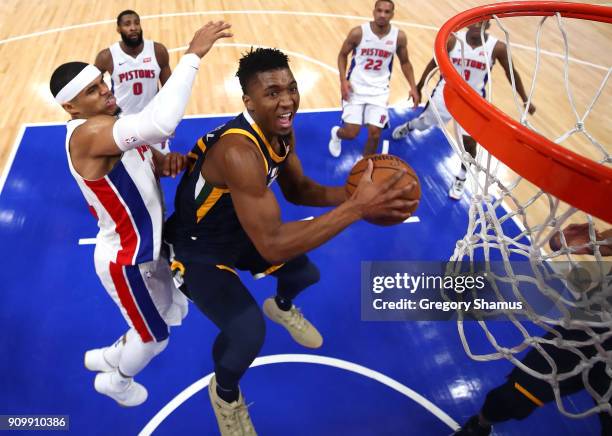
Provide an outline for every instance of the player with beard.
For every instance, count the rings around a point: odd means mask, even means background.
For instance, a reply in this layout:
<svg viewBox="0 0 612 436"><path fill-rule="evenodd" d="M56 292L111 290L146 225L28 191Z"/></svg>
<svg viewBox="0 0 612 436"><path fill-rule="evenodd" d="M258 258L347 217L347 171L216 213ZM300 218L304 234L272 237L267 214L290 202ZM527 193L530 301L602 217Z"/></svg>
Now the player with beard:
<svg viewBox="0 0 612 436"><path fill-rule="evenodd" d="M143 39L143 33L140 23L139 15L133 10L124 10L117 16L117 31L121 36L121 41L116 42L112 46L101 51L96 57L95 66L104 73L108 71L111 77L112 91L123 114L131 114L140 112L158 92L160 82L162 87L171 75L168 52L165 46L158 42ZM165 153L169 151L167 142L160 144L154 144L155 148Z"/></svg>

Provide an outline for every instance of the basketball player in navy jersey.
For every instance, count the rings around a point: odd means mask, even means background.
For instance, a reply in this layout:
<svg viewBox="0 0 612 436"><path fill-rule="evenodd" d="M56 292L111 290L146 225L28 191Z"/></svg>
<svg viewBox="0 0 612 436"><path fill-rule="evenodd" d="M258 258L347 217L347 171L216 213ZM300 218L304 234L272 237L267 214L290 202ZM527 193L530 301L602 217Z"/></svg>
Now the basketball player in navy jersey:
<svg viewBox="0 0 612 436"><path fill-rule="evenodd" d="M402 188L392 187L402 175L401 171L379 186L370 180L373 166L371 160L354 194L347 199L344 187L323 186L304 175L295 143L293 125L300 99L297 83L289 67L287 56L278 50L260 48L244 54L237 73L243 92L244 112L224 125L201 137L191 152L193 163L180 182L175 199L175 212L168 221L166 237L175 255L173 267L183 278L187 292L199 308L220 330L213 347L214 375L209 385L209 395L222 435L250 435L255 434L238 382L261 350L265 335L265 322L260 308L236 273L237 269L249 271L257 277L269 274L277 278L277 295L265 301L263 311L270 319L286 328L296 342L306 347L317 348L323 344L322 336L295 306L292 301L303 290L319 280L319 270L304 254L329 240L358 219L375 215L400 218L408 217L416 202L407 200L413 185ZM279 205L270 186L277 179L285 199L295 204L336 208L310 221L282 222Z"/></svg>
<svg viewBox="0 0 612 436"><path fill-rule="evenodd" d="M452 34L447 43L447 50L457 70L469 85L484 96L488 79L487 62L491 68L497 61L501 64L508 80L511 84L511 73L506 44L486 33L491 23L487 20L468 26L467 31L456 33L456 37ZM443 122L447 124L452 118L446 108L443 97L443 88L446 81L442 78L435 87L422 114L416 118L400 125L393 130L392 137L397 140L403 138L412 130L425 130L438 124L438 120L430 103L432 100ZM460 171L449 191L449 197L456 200L460 199L463 195L467 169L462 163ZM462 129L463 143L467 152L475 159L476 153L476 141ZM519 72L513 69L517 93L526 106L528 99ZM417 89L420 93L427 77L437 65L433 57L426 67L417 85ZM480 28L485 25L484 40L483 46ZM532 115L535 111L535 106L530 104L528 111ZM462 57L466 59L462 64Z"/></svg>
<svg viewBox="0 0 612 436"><path fill-rule="evenodd" d="M483 406L478 414L471 417L454 435L459 436L487 436L491 434L492 425L514 419L524 420L540 407L555 400L555 395L549 382L533 377L516 366L509 375L506 382L488 392ZM565 242L568 247L575 247L571 252L575 254L594 255L594 250L589 232L591 225L587 223L569 225L563 231ZM599 395L604 396L612 386L611 362L599 361L588 371L588 382ZM552 359L559 372L567 373L576 367L580 362L579 354L567 348L560 348L550 344L541 345ZM526 366L542 373L550 373L552 369L551 364L537 350L533 349L520 361ZM555 327L557 334L550 332L544 337L552 341L560 335L564 341L588 342L591 338L585 331ZM570 395L585 389L581 371L578 374L559 382L560 396ZM599 252L603 256L612 256L612 227L602 232L595 231L595 239L598 243ZM609 411L603 411L598 414L602 436L612 435L612 398ZM607 351L612 353L612 339L609 328L593 327L593 331L602 337L609 336L600 346ZM551 238L549 245L552 251L557 251L562 247L560 231ZM598 352L594 346L575 347L583 355L590 358ZM605 280L599 285L600 290L606 290L602 286Z"/></svg>
<svg viewBox="0 0 612 436"><path fill-rule="evenodd" d="M103 72L107 72L111 75L112 91L123 114L139 113L158 92L159 87L164 85L171 74L168 51L164 45L158 42L143 39L143 31L141 27L139 14L132 10L124 10L117 17L117 31L121 37L121 41L115 43L110 47L99 52L95 61L95 66ZM153 145L162 152L168 152L168 146L166 142Z"/></svg>
<svg viewBox="0 0 612 436"><path fill-rule="evenodd" d="M98 223L99 228L94 256L96 272L107 292L118 306L130 328L114 345L88 351L85 355L85 367L97 373L94 383L95 390L110 397L123 406L137 406L147 399L147 390L132 379L168 345L169 325L178 325L186 313L187 305L184 297L181 307L175 308L175 289L167 262L162 253L163 196L158 181L159 175L175 176L186 166L186 157L176 153L162 154L147 145L164 141L174 130L182 118L201 59L210 49L217 39L230 36L228 23L219 22L207 24L195 34L186 53L160 92L138 113L116 118L119 111L115 98L103 80L101 71L94 66L81 62L69 62L58 67L50 79L50 89L55 99L72 118L67 124L66 151L69 168Z"/></svg>
<svg viewBox="0 0 612 436"><path fill-rule="evenodd" d="M331 138L329 142L329 151L335 158L341 154L341 139L354 139L358 134L362 125L367 125L368 137L363 153L365 155L376 153L382 129L388 124L388 111L389 87L394 54L398 56L402 72L410 85L409 93L416 107L420 100L420 94L415 84L413 68L408 55L406 33L390 24L394 11L394 3L390 0L376 0L373 12L374 20L352 29L343 44L338 56L338 65L343 108L342 119L344 123L343 127L335 126L331 129ZM352 52L351 65L347 75L347 56Z"/></svg>

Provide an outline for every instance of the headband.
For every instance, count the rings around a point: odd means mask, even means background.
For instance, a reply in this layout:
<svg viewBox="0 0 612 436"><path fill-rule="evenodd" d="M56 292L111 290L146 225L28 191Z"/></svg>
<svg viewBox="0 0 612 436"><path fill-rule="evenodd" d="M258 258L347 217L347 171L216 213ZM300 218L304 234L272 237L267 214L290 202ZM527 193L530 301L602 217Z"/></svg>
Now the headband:
<svg viewBox="0 0 612 436"><path fill-rule="evenodd" d="M89 64L81 71L59 91L55 98L56 102L63 104L68 102L78 95L86 86L102 74L102 73L96 66Z"/></svg>

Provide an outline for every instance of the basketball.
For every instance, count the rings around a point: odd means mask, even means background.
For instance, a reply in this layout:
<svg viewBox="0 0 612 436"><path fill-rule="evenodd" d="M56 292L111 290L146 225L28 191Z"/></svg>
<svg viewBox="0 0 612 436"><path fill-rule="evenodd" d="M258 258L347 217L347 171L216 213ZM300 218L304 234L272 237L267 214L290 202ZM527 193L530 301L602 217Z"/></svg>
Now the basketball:
<svg viewBox="0 0 612 436"><path fill-rule="evenodd" d="M410 193L409 200L419 200L421 196L421 189L418 177L415 171L403 160L397 156L386 154L375 154L366 156L354 165L348 177L345 187L348 196L352 195L356 188L367 167L367 161L371 159L373 163L372 182L379 184L393 175L396 171L405 170L406 174L394 185L394 188L400 188L416 181L416 185ZM395 225L401 223L402 221L387 219L378 219L374 220L366 219L370 223L383 226ZM409 212L414 213L416 206Z"/></svg>

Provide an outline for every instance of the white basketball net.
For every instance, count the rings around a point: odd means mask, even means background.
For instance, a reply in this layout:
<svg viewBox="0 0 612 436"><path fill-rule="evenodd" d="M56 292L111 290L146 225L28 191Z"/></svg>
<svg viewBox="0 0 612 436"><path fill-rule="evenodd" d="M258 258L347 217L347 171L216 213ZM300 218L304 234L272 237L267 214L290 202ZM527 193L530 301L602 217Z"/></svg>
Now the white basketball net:
<svg viewBox="0 0 612 436"><path fill-rule="evenodd" d="M493 274L492 286L499 301L507 301L500 289L501 285L509 287L517 300L523 302L524 310L522 320L508 311L504 316L509 322L499 323L483 320L467 322L459 314L458 329L466 353L474 360L483 361L505 358L532 376L549 382L553 389L559 410L565 415L576 418L588 416L603 411L612 412L609 402L612 395L612 351L604 349L603 342L612 338L612 275L610 271L611 257L604 258L600 250L603 245L612 243L612 238L598 240L595 230L602 231L612 226L596 220L589 215L562 202L550 194L539 189L520 176L508 175L511 171L479 145L475 160L467 153L455 120L453 129L443 128L446 137L468 170L466 186L471 189L468 226L465 236L457 242L451 261L465 261L503 259L505 272ZM564 70L565 92L575 118L575 125L553 140L560 145L571 137L580 139L591 152L591 158L607 165L612 165L610 152L587 131L585 123L606 86L612 71L611 67L582 115L577 111L569 78L569 46L564 22L558 14L555 21L564 41ZM577 375L581 376L586 390L597 404L589 409L573 412L568 411L560 394L560 383ZM570 351L578 357L579 364L563 372L546 350L545 344ZM588 223L588 241L570 247L562 231L571 223ZM537 29L534 73L528 95L530 103L539 78L542 51L540 45L542 27L547 18L542 18ZM543 373L520 362L524 351L537 350L550 365L551 370ZM511 77L514 102L520 123L535 131L529 120L528 105L524 106L516 90L514 73ZM530 304L531 298L525 288L540 290L539 298L549 299L557 314L541 313ZM599 362L604 362L608 384L595 390L588 378L590 369ZM473 331L483 332L493 348L490 353L475 352L476 343L471 341ZM516 274L510 262L510 256L529 262L531 274ZM509 33L498 17L494 16L490 24L496 23L505 35L509 62L512 70L512 53ZM583 330L582 340L564 338L555 327ZM509 344L503 342L495 332L500 329L511 330L520 339ZM520 229L519 234L505 234L503 226L509 220L513 220ZM590 277L587 284L577 283L575 271L579 267ZM551 278L564 279L565 291L550 285ZM560 248L554 251L549 248L549 240L560 236ZM487 100L493 101L493 80L488 80ZM435 70L427 79L426 86L429 95ZM586 247L594 253L590 256L575 254ZM432 104L440 125L442 121L432 99ZM551 340L540 336L547 332L554 334ZM583 347L592 347L593 353L585 353ZM481 39L484 47L484 26L481 27ZM487 72L491 79L491 66L487 61ZM579 311L583 316L574 316ZM600 200L612 202L609 198Z"/></svg>

